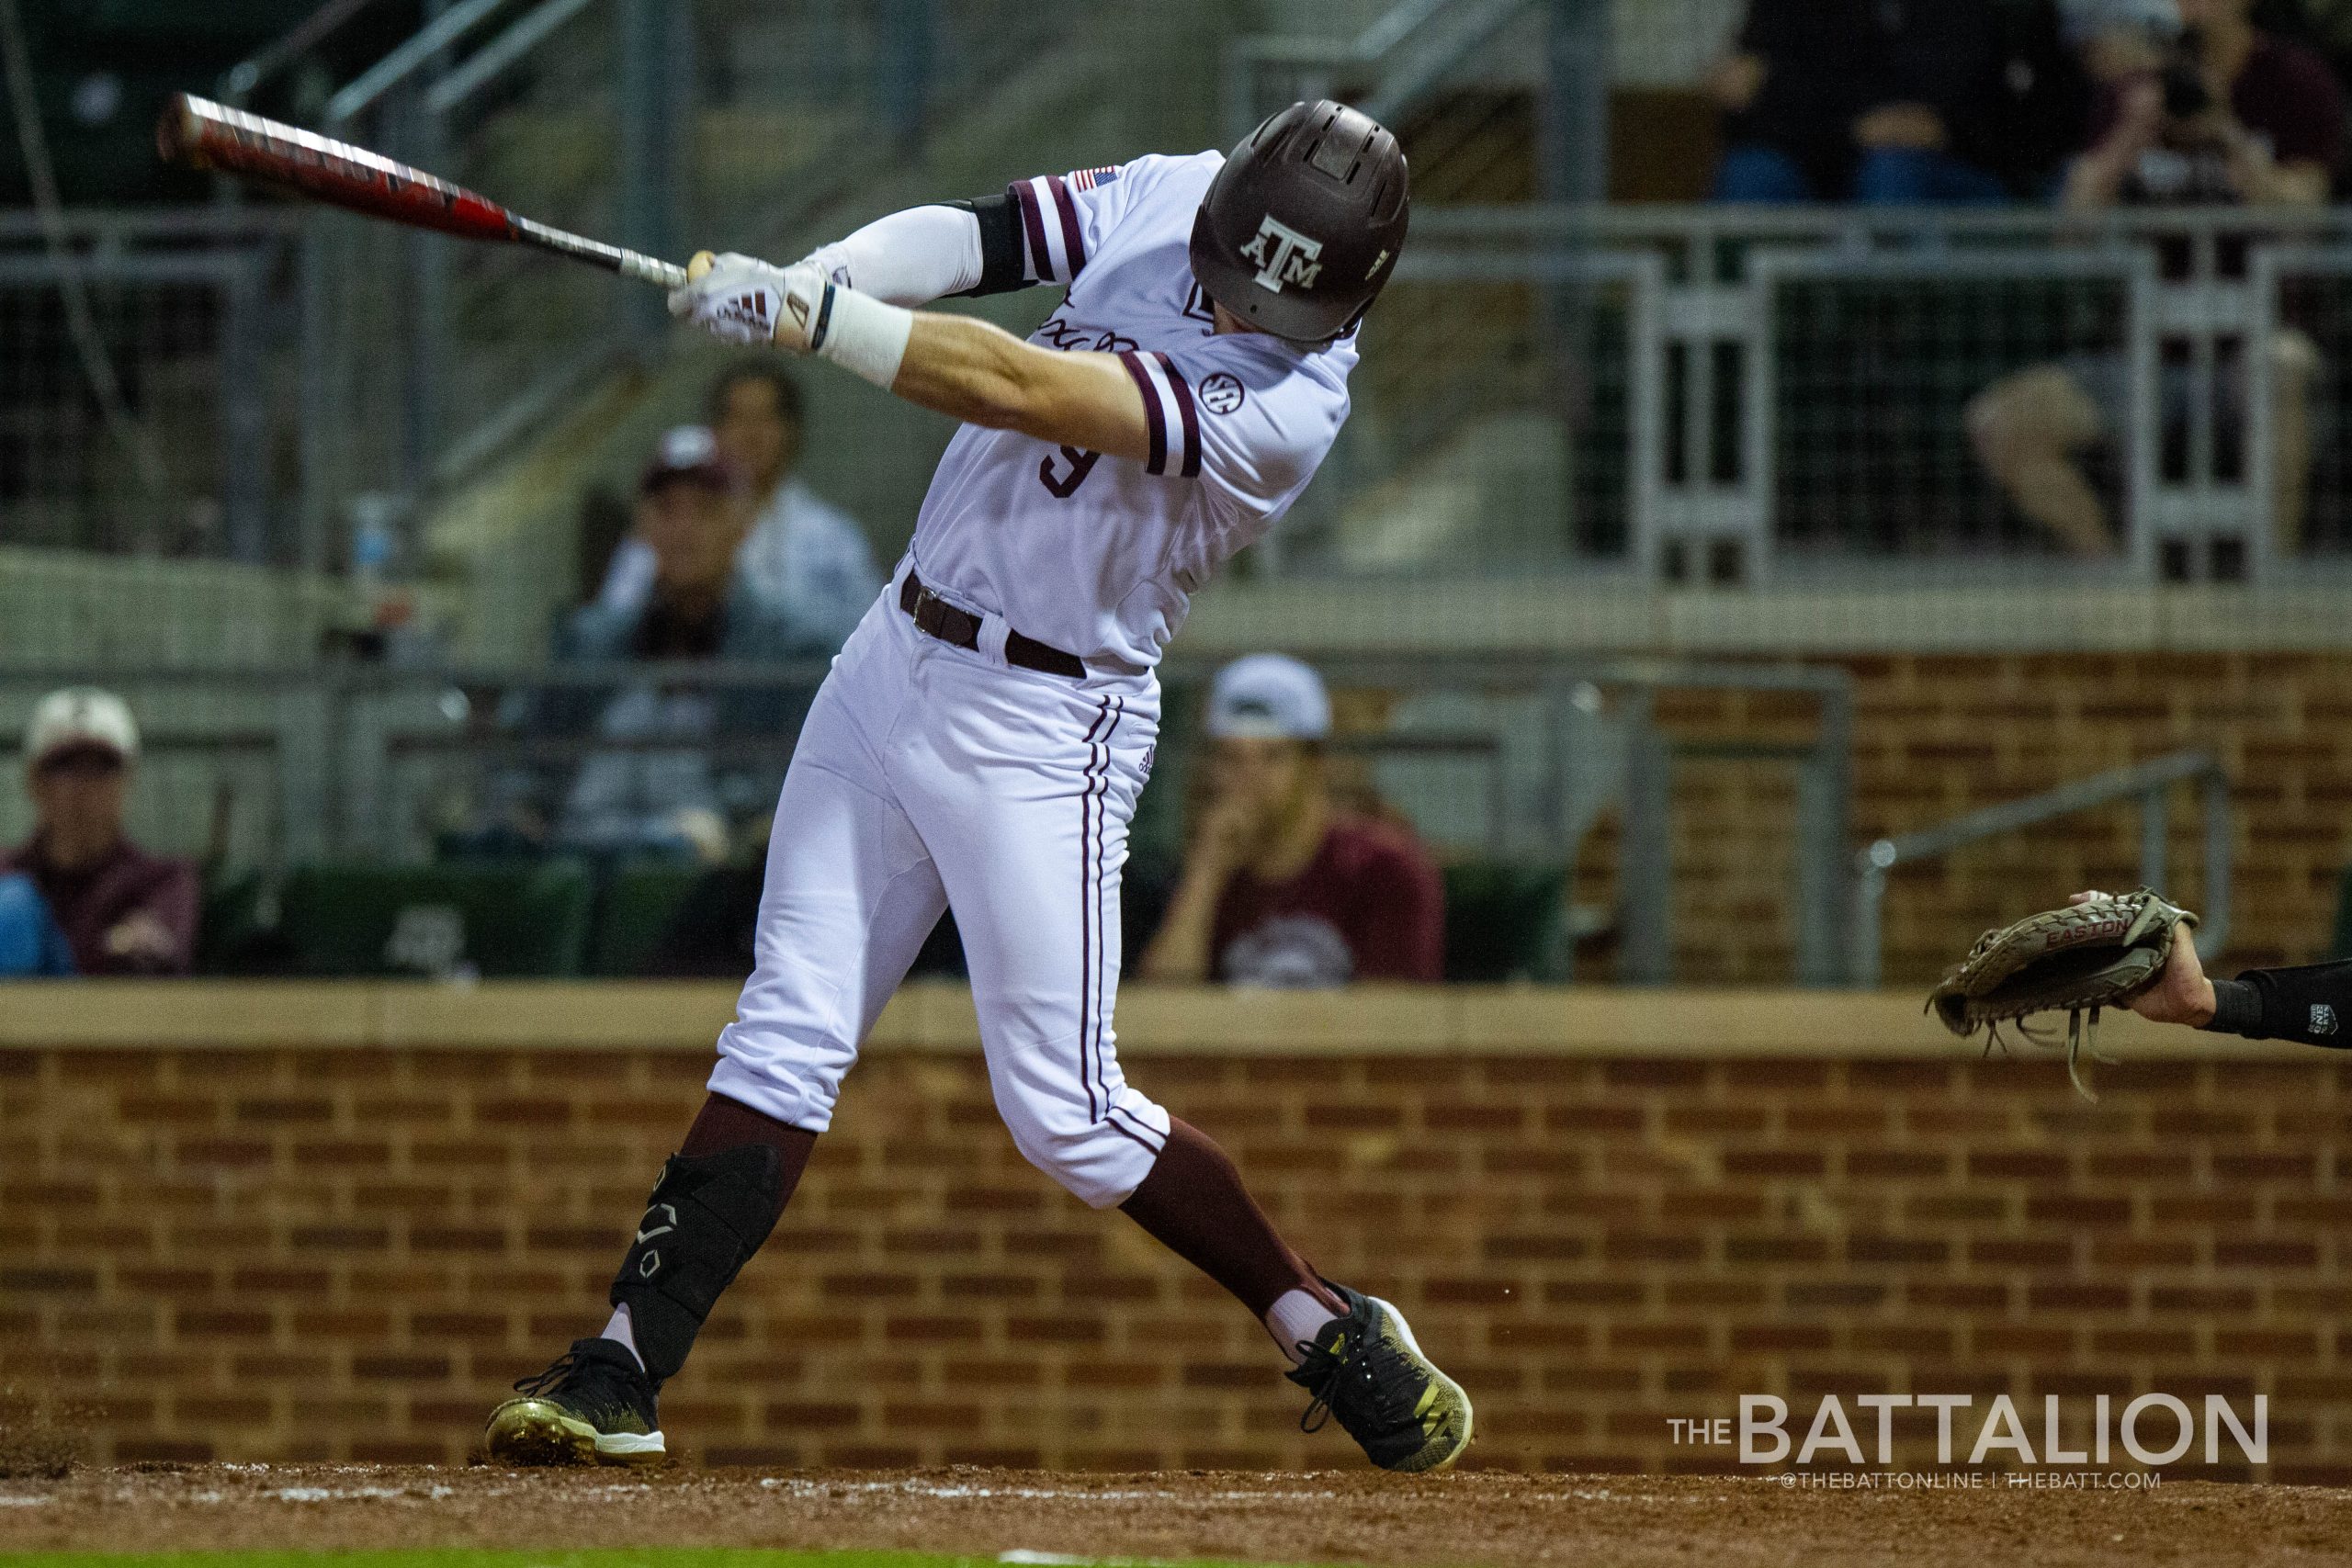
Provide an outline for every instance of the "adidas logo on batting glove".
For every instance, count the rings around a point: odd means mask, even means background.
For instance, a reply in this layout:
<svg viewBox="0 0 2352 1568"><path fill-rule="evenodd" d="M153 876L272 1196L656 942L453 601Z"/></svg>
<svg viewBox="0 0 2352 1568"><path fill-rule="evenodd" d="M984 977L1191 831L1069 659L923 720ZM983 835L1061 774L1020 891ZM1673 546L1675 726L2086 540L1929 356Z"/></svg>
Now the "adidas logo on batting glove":
<svg viewBox="0 0 2352 1568"><path fill-rule="evenodd" d="M718 256L687 284L668 296L672 315L694 321L722 341L734 344L774 344L798 352L808 351L810 322L825 279L813 264L801 263L786 269L735 252Z"/></svg>

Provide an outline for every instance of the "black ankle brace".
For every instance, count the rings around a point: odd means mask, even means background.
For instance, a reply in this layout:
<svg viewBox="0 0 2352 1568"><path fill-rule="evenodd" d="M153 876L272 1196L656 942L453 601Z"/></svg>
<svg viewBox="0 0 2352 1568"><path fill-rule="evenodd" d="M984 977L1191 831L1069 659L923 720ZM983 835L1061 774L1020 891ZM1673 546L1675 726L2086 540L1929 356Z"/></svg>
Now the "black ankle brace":
<svg viewBox="0 0 2352 1568"><path fill-rule="evenodd" d="M779 1211L780 1161L775 1148L748 1144L701 1156L673 1156L667 1161L608 1296L612 1305L628 1307L638 1353L657 1385L680 1371L697 1333L720 1295L771 1233Z"/></svg>

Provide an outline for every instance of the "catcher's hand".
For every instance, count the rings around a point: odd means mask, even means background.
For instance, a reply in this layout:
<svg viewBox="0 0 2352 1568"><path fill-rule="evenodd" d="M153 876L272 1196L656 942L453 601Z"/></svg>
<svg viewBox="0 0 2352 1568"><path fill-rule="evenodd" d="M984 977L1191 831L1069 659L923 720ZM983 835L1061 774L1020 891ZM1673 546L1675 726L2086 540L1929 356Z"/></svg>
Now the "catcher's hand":
<svg viewBox="0 0 2352 1568"><path fill-rule="evenodd" d="M2153 1021L2202 1028L2212 1021L2218 1006L2213 984L2205 973L2195 944L2190 922L2177 927L2172 949L2155 986L2128 999L2130 1010ZM2111 897L2098 891L2085 891L2070 896L2070 904L2077 905Z"/></svg>
<svg viewBox="0 0 2352 1568"><path fill-rule="evenodd" d="M2086 1047L2095 1059L2098 1016L2102 1007L2124 1006L2159 987L2170 971L2177 934L2195 925L2196 916L2146 888L2132 894L2077 896L2068 906L2037 914L2001 930L1987 932L1931 993L1928 1004L1952 1032L1965 1038L1984 1030L1989 1051L2003 1022L2018 1022L2019 1033L2040 1040L2021 1021L2042 1012L2063 1011L2070 1016L2065 1043L2070 1080L2086 1099L2096 1099L2081 1072L2080 1058Z"/></svg>

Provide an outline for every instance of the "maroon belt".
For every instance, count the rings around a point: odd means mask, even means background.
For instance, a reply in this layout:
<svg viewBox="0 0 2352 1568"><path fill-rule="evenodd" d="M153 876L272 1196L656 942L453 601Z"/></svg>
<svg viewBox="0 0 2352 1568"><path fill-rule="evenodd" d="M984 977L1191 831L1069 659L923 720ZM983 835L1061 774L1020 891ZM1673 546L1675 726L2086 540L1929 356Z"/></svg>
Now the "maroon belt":
<svg viewBox="0 0 2352 1568"><path fill-rule="evenodd" d="M903 580L899 605L923 633L962 649L978 649L982 619L947 603L922 584L910 570ZM1012 631L1007 637L1004 654L1009 663L1046 673L1083 680L1088 671L1079 657Z"/></svg>

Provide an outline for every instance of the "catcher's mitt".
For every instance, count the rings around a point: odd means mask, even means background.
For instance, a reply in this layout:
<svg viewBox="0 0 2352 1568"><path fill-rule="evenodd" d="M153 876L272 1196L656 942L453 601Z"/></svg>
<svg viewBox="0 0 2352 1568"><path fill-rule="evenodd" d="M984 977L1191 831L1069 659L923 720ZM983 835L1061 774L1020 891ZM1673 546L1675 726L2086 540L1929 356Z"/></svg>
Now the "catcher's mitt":
<svg viewBox="0 0 2352 1568"><path fill-rule="evenodd" d="M2069 1078L2086 1099L2096 1100L2079 1067L2086 1049L2097 1061L2096 1032L2100 1009L2124 1003L2158 983L2171 952L2176 929L2197 924L2197 916L2144 887L2132 894L2102 897L2043 912L1983 935L1964 960L1951 969L1930 995L1928 1005L1953 1032L1965 1038L1986 1030L1988 1050L2000 1040L1999 1024L2016 1021L2018 1032L2039 1043L2057 1043L2017 1021L2047 1010L2070 1014L2065 1043Z"/></svg>

